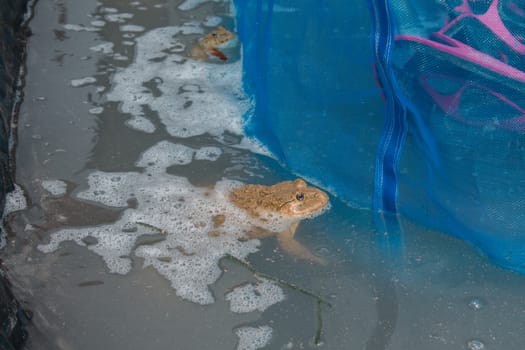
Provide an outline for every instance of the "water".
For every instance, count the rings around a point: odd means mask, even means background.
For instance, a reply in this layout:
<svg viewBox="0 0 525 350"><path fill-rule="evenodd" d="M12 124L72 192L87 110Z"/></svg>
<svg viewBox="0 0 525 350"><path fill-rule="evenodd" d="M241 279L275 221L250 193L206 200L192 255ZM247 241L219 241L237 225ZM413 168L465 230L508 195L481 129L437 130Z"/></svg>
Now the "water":
<svg viewBox="0 0 525 350"><path fill-rule="evenodd" d="M240 88L240 54L233 49L228 62L199 63L188 59L186 53L200 35L219 23L233 30L234 25L229 2L137 1L126 3L118 1L39 1L31 25L34 34L29 43L25 97L20 114L16 177L27 198L27 208L10 215L8 246L3 250L15 287L27 306L35 312L28 349L318 349L519 349L525 340L520 328L525 316L525 277L494 266L467 244L445 235L424 229L401 218L401 227L391 226L387 219L380 231L370 212L348 208L332 197L330 211L300 224L297 239L327 261L327 266L297 260L282 251L274 238L252 241L237 241L246 218L229 205L223 194L237 182L270 184L294 177L242 135L242 114L250 107ZM208 235L213 215L227 211L227 229L219 236ZM249 267L224 255L229 254L250 263ZM11 203L24 204L19 195ZM151 224L166 232L136 223ZM265 275L254 276L252 268Z"/></svg>

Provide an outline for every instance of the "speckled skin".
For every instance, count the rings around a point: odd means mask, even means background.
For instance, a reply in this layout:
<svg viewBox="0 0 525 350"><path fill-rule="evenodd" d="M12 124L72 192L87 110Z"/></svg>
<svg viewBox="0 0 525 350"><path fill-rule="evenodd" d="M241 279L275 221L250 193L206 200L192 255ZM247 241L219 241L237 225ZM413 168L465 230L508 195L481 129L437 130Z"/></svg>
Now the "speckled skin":
<svg viewBox="0 0 525 350"><path fill-rule="evenodd" d="M301 179L293 181L286 181L271 186L257 185L244 185L234 189L230 194L230 201L238 207L245 210L252 217L260 218L264 220L264 216L268 214L277 215L286 218L298 219L292 222L288 229L277 233L259 229L249 233L249 238L260 238L277 234L277 239L281 247L286 251L296 257L313 261L319 263L323 263L323 260L312 254L309 250L294 239L294 235L301 219L302 219L317 213L325 207L328 203L329 198L327 194L319 189L307 185L305 181Z"/></svg>
<svg viewBox="0 0 525 350"><path fill-rule="evenodd" d="M223 45L227 43L234 38L234 34L223 27L219 26L199 40L197 44L192 48L191 52L191 56L196 59L201 60L207 60L210 55L216 56L222 60L227 60L226 56L218 49L221 45Z"/></svg>

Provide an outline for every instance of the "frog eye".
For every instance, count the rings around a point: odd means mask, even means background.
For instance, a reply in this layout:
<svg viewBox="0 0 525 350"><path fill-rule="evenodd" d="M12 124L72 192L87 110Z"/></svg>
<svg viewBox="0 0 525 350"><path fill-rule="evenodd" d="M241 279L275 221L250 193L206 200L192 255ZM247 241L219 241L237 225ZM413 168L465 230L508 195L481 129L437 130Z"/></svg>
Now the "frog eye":
<svg viewBox="0 0 525 350"><path fill-rule="evenodd" d="M299 201L303 201L305 198L304 193L300 192L299 191L296 195L296 199Z"/></svg>
<svg viewBox="0 0 525 350"><path fill-rule="evenodd" d="M216 32L212 32L212 36L215 37L217 37L218 34Z"/></svg>

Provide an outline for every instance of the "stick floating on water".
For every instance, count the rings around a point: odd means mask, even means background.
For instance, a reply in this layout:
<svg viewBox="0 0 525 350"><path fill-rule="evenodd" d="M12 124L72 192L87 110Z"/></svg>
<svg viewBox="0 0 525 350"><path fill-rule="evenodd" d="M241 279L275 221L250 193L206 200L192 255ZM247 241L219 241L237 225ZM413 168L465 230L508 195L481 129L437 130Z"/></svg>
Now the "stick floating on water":
<svg viewBox="0 0 525 350"><path fill-rule="evenodd" d="M233 256L229 254L226 254L226 258L244 267L255 275L275 282L276 283L289 288L292 289L316 299L317 322L318 324L314 339L314 344L317 346L322 343L321 339L323 331L322 308L322 304L326 304L327 306L332 307L332 304L324 299L318 295L292 283L270 275L257 271L252 265L247 262Z"/></svg>

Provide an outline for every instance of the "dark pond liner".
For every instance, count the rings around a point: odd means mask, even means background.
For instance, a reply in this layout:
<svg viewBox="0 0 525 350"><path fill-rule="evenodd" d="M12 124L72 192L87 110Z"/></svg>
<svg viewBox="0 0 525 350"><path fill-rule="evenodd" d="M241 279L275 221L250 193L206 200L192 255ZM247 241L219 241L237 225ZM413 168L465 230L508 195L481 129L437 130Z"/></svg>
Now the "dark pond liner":
<svg viewBox="0 0 525 350"><path fill-rule="evenodd" d="M6 194L13 189L13 167L9 140L12 133L13 118L15 118L21 98L20 72L25 58L25 52L26 40L29 35L27 24L28 4L32 4L25 0L0 0L0 213L4 212ZM13 350L22 348L27 336L26 326L29 320L30 313L23 310L13 294L4 269L0 265L0 349Z"/></svg>

